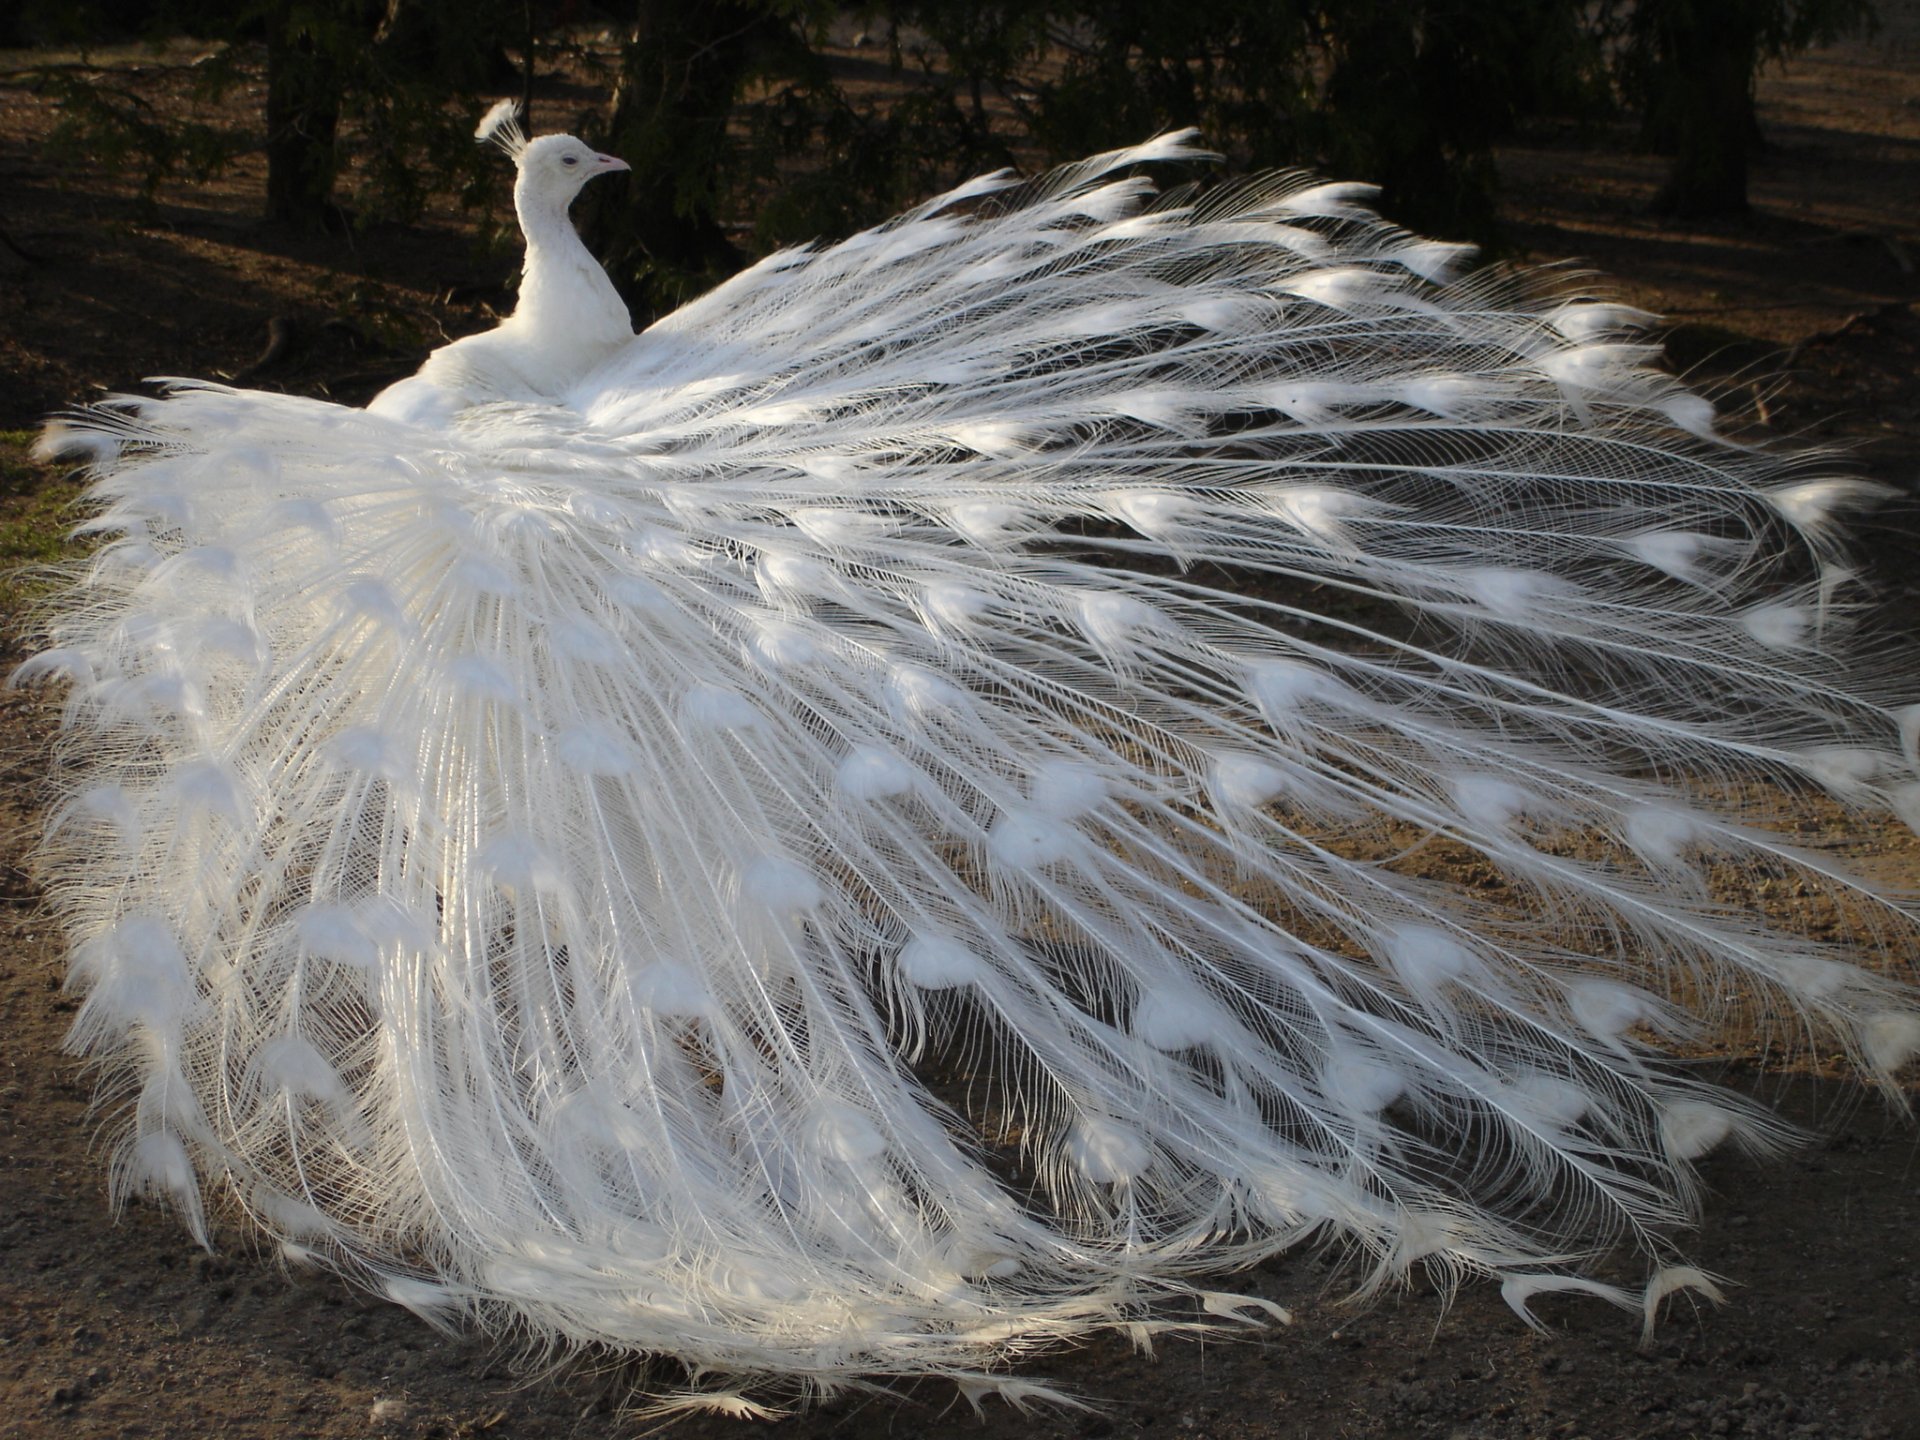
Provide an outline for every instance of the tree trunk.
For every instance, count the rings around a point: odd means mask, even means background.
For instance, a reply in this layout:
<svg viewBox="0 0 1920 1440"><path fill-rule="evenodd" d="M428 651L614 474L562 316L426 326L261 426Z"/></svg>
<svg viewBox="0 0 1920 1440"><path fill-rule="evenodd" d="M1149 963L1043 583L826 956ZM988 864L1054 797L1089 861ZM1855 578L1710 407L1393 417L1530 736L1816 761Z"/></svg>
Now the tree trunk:
<svg viewBox="0 0 1920 1440"><path fill-rule="evenodd" d="M780 25L761 5L742 0L694 6L682 0L639 0L616 91L608 146L633 166L629 183L589 197L584 230L644 324L740 266L742 257L726 236L717 212L718 183L732 153L726 123L761 43L777 39Z"/></svg>
<svg viewBox="0 0 1920 1440"><path fill-rule="evenodd" d="M267 15L267 209L269 218L307 228L321 227L331 207L336 166L335 145L341 106L341 80L335 56L288 0L273 0Z"/></svg>
<svg viewBox="0 0 1920 1440"><path fill-rule="evenodd" d="M1686 217L1710 217L1744 212L1748 207L1748 160L1757 131L1753 91L1759 41L1752 0L1660 0L1653 26L1660 84L1649 102L1675 148L1667 179L1652 205L1657 212Z"/></svg>

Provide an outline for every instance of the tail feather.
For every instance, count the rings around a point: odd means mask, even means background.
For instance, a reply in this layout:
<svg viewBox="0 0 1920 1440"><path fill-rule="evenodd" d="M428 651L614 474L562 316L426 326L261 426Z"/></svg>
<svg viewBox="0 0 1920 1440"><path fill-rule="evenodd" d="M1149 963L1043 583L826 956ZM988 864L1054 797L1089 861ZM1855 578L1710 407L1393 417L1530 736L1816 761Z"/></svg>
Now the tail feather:
<svg viewBox="0 0 1920 1440"><path fill-rule="evenodd" d="M483 405L437 433L324 404L198 385L100 422L95 493L111 538L48 627L72 683L67 744L84 778L46 846L87 998L75 1039L198 1108L139 1107L127 1183L178 1191L180 1164L231 1176L262 1226L400 1293L746 1375L975 1374L1018 1344L1118 1322L1203 1275L1324 1235L1356 1242L1378 1284L1414 1268L1501 1275L1518 1309L1621 1236L1664 1258L1693 1201L1692 1159L1728 1135L1771 1144L1769 1120L1662 1067L1660 1037L1710 1036L1734 1014L1784 1013L1884 1081L1920 1047L1911 977L1755 912L1756 879L1803 886L1892 957L1914 953L1914 899L1764 822L1823 793L1849 809L1916 810L1915 713L1890 677L1837 650L1852 595L1829 518L1867 496L1827 455L1785 458L1717 438L1698 399L1647 367L1639 314L1522 276L1452 278L1462 257L1374 220L1360 190L1289 177L1155 200L1134 167L1197 154L1177 135L1026 183L980 181L841 246L779 254L648 331L586 382L571 408Z"/></svg>

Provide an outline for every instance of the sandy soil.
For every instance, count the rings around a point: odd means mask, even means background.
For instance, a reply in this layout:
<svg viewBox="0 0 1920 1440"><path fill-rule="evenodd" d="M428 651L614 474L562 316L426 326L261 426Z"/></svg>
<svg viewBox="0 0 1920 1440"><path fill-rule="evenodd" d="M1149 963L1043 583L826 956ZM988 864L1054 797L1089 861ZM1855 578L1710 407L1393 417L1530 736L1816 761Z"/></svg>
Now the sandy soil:
<svg viewBox="0 0 1920 1440"><path fill-rule="evenodd" d="M1234 1282L1294 1310L1292 1328L1162 1344L1146 1359L1117 1335L1031 1362L1026 1371L1081 1393L1096 1409L1022 1416L993 1403L978 1417L944 1385L842 1399L775 1426L797 1436L1523 1437L1732 1436L1842 1440L1920 1436L1920 1152L1911 1126L1818 1065L1770 1077L1736 1054L1705 1061L1821 1136L1781 1160L1714 1157L1693 1259L1732 1282L1724 1309L1677 1308L1643 1347L1636 1320L1588 1302L1543 1302L1544 1335L1522 1328L1490 1287L1470 1288L1452 1303L1415 1291L1363 1310L1341 1303L1337 1272L1310 1255L1284 1259ZM628 1436L654 1427L622 1410L650 1377L645 1367L589 1357L552 1370L488 1339L444 1336L325 1277L282 1272L229 1228L207 1255L151 1208L109 1218L81 1069L58 1048L73 1002L61 994L62 959L19 860L33 832L50 715L33 696L0 694L0 1208L0 1436ZM1889 0L1883 34L1805 58L1763 84L1763 119L1772 148L1758 165L1753 216L1719 225L1675 225L1644 216L1660 167L1603 137L1543 129L1503 153L1512 237L1525 257L1581 257L1633 301L1675 317L1674 354L1749 409L1759 430L1856 443L1864 470L1913 496L1920 469L1920 0ZM44 152L53 105L14 57L0 57L0 231L0 413L0 427L26 427L57 406L155 374L245 375L250 383L357 401L412 366L439 337L487 324L513 263L452 212L346 239L287 235L252 219L262 177L250 163L211 184L167 187L144 213L124 178ZM1896 507L1863 541L1890 614L1910 628L1920 590L1911 508ZM1920 846L1903 831L1848 834L1846 846L1875 867L1920 880ZM140 85L184 105L186 52L135 61ZM293 330L285 356L249 372L277 316ZM680 1436L734 1435L743 1422L708 1416L676 1421ZM29 501L0 494L0 520Z"/></svg>

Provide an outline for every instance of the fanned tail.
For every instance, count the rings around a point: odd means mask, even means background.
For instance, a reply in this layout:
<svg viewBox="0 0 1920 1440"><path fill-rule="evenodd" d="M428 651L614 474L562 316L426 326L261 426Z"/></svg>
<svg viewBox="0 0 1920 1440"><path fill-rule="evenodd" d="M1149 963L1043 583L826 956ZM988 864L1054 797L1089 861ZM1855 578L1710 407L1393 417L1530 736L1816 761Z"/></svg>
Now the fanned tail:
<svg viewBox="0 0 1920 1440"><path fill-rule="evenodd" d="M1626 1235L1660 1259L1691 1202L1691 1159L1730 1134L1766 1144L1766 1120L1660 1066L1656 1040L1779 1013L1886 1080L1920 1048L1911 979L1756 914L1744 888L1760 875L1807 886L1896 958L1916 940L1912 900L1756 818L1820 794L1920 821L1919 715L1870 655L1836 655L1849 592L1832 519L1869 490L1816 455L1786 459L1716 438L1706 404L1648 367L1633 312L1507 275L1452 278L1462 253L1382 225L1358 188L1287 177L1157 197L1135 166L1194 154L1178 135L1020 185L992 176L836 247L778 254L643 334L562 408L484 405L439 433L316 402L197 386L97 425L101 548L36 665L72 678L67 751L85 775L52 824L47 868L75 939L76 1045L113 1058L132 1107L120 1183L170 1196L198 1223L201 1177L223 1173L263 1227L423 1308L508 1316L565 1338L672 1352L703 1372L800 1377L979 1372L1018 1347L1117 1321L1211 1273L1319 1236L1357 1243L1379 1281L1427 1268L1501 1276L1518 1309L1543 1289L1588 1289L1580 1259ZM1671 1267L1648 1296L1705 1278Z"/></svg>

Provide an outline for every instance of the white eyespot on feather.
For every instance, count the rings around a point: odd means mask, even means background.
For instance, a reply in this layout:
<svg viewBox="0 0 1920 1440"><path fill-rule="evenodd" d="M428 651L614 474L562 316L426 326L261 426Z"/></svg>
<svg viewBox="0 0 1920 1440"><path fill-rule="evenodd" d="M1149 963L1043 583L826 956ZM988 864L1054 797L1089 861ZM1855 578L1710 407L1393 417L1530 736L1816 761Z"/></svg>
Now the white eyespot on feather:
<svg viewBox="0 0 1920 1440"><path fill-rule="evenodd" d="M111 825L126 835L133 835L139 828L138 815L130 792L123 786L115 784L92 786L81 794L75 805L76 813Z"/></svg>
<svg viewBox="0 0 1920 1440"><path fill-rule="evenodd" d="M1410 922L1384 932L1376 943L1380 955L1410 993L1430 1009L1444 1007L1443 991L1448 986L1472 983L1484 970L1486 963L1453 934L1438 926Z"/></svg>
<svg viewBox="0 0 1920 1440"><path fill-rule="evenodd" d="M304 908L295 920L295 930L301 948L316 958L358 969L369 969L378 964L379 956L378 947L362 927L350 906L316 903Z"/></svg>
<svg viewBox="0 0 1920 1440"><path fill-rule="evenodd" d="M1517 1075L1509 1083L1509 1088L1527 1114L1537 1122L1557 1128L1569 1128L1582 1122L1593 1108L1593 1096L1581 1086L1561 1076L1533 1069Z"/></svg>
<svg viewBox="0 0 1920 1440"><path fill-rule="evenodd" d="M1886 770L1890 758L1862 747L1821 746L1802 752L1799 758L1800 769L1832 794L1865 798L1871 784Z"/></svg>
<svg viewBox="0 0 1920 1440"><path fill-rule="evenodd" d="M1144 990L1138 998L1129 1025L1130 1032L1144 1043L1162 1051L1178 1052L1207 1044L1220 1034L1226 1022L1218 1007L1197 990L1167 982Z"/></svg>
<svg viewBox="0 0 1920 1440"><path fill-rule="evenodd" d="M1109 784L1095 766L1083 762L1060 760L1045 762L1033 768L1029 790L1029 804L1040 813L1058 820L1069 820L1083 815L1099 806L1109 795Z"/></svg>
<svg viewBox="0 0 1920 1440"><path fill-rule="evenodd" d="M788 857L768 855L755 858L742 868L740 881L742 897L777 915L786 916L817 910L826 903L827 893L818 876L804 865Z"/></svg>
<svg viewBox="0 0 1920 1440"><path fill-rule="evenodd" d="M694 569L700 567L709 557L709 552L693 542L680 530L663 526L642 525L629 530L628 542L639 560L664 570ZM684 511L685 524L704 529L717 523L717 517L708 515L703 501L684 492L674 492L677 511Z"/></svg>
<svg viewBox="0 0 1920 1440"><path fill-rule="evenodd" d="M318 1048L302 1036L286 1033L264 1043L254 1056L253 1066L263 1086L296 1098L313 1098L345 1112L351 1105L351 1098L339 1075Z"/></svg>
<svg viewBox="0 0 1920 1440"><path fill-rule="evenodd" d="M452 579L462 587L473 592L503 598L511 598L518 594L520 587L519 581L491 558L477 553L468 553L457 559L452 568Z"/></svg>
<svg viewBox="0 0 1920 1440"><path fill-rule="evenodd" d="M1659 1023L1664 1017L1663 1008L1655 998L1643 990L1620 982L1590 977L1581 977L1569 980L1565 986L1570 1010L1575 1020L1595 1038L1611 1044L1637 1025Z"/></svg>
<svg viewBox="0 0 1920 1440"><path fill-rule="evenodd" d="M682 701L682 709L688 723L697 729L732 731L756 728L768 718L746 695L735 689L713 684L702 683L689 688Z"/></svg>
<svg viewBox="0 0 1920 1440"><path fill-rule="evenodd" d="M1910 1012L1886 1011L1868 1017L1859 1024L1859 1043L1869 1064L1882 1074L1890 1074L1912 1063L1920 1054L1920 1017Z"/></svg>
<svg viewBox="0 0 1920 1440"><path fill-rule="evenodd" d="M1096 1184L1120 1184L1134 1179L1147 1169L1152 1159L1152 1149L1148 1141L1136 1131L1113 1120L1084 1117L1069 1130L1065 1147L1067 1156L1086 1178Z"/></svg>
<svg viewBox="0 0 1920 1440"><path fill-rule="evenodd" d="M747 648L749 659L763 670L776 671L812 664L821 655L820 646L804 626L787 619L775 616L766 616L757 620L748 633Z"/></svg>
<svg viewBox="0 0 1920 1440"><path fill-rule="evenodd" d="M977 544L988 547L1000 546L1021 535L1031 524L1031 514L1021 507L999 501L979 499L953 503L946 508L947 518L954 530Z"/></svg>
<svg viewBox="0 0 1920 1440"><path fill-rule="evenodd" d="M1210 333L1223 335L1245 333L1261 323L1270 308L1265 303L1246 296L1230 294L1217 296L1200 295L1181 299L1175 312L1181 322Z"/></svg>
<svg viewBox="0 0 1920 1440"><path fill-rule="evenodd" d="M860 1164L876 1159L885 1152L887 1143L884 1133L866 1114L849 1105L828 1103L820 1106L806 1138L812 1146L844 1164Z"/></svg>
<svg viewBox="0 0 1920 1440"><path fill-rule="evenodd" d="M436 1329L447 1331L466 1309L466 1302L461 1292L451 1285L412 1276L395 1274L385 1277L376 1288L391 1301L405 1308Z"/></svg>
<svg viewBox="0 0 1920 1440"><path fill-rule="evenodd" d="M1077 853L1082 839L1073 827L1043 812L1025 807L1005 809L988 830L988 851L991 858L1005 869L1017 872L1030 871L1067 860Z"/></svg>
<svg viewBox="0 0 1920 1440"><path fill-rule="evenodd" d="M707 1018L717 1013L715 999L705 979L694 966L674 960L657 960L632 971L630 985L635 1002L655 1015L672 1018Z"/></svg>
<svg viewBox="0 0 1920 1440"><path fill-rule="evenodd" d="M237 825L249 818L250 807L243 800L240 780L231 767L216 760L209 758L181 763L175 767L167 787L168 796L184 813L211 815Z"/></svg>
<svg viewBox="0 0 1920 1440"><path fill-rule="evenodd" d="M980 590L958 582L941 581L925 586L921 595L921 609L931 624L955 631L962 631L972 627L993 609L992 599Z"/></svg>
<svg viewBox="0 0 1920 1440"><path fill-rule="evenodd" d="M1688 850L1702 841L1708 835L1699 816L1673 805L1644 803L1625 811L1623 831L1626 842L1647 864L1662 868L1678 867L1686 862Z"/></svg>
<svg viewBox="0 0 1920 1440"><path fill-rule="evenodd" d="M339 604L342 618L346 620L367 620L386 627L402 637L410 635L413 629L412 621L388 586L376 579L363 577L349 582L341 591Z"/></svg>
<svg viewBox="0 0 1920 1440"><path fill-rule="evenodd" d="M239 620L209 615L193 625L187 633L187 646L195 653L228 657L254 669L264 669L271 658L258 631L251 625Z"/></svg>
<svg viewBox="0 0 1920 1440"><path fill-rule="evenodd" d="M1697 1293L1714 1305L1726 1303L1726 1296L1710 1275L1692 1266L1664 1266L1649 1279L1642 1298L1643 1320L1642 1343L1650 1343L1656 1330L1661 1305L1668 1296L1684 1291Z"/></svg>
<svg viewBox="0 0 1920 1440"><path fill-rule="evenodd" d="M1818 1003L1832 1001L1849 989L1862 975L1855 966L1813 955L1787 953L1772 956L1768 969L1770 977L1793 993L1796 999Z"/></svg>
<svg viewBox="0 0 1920 1440"><path fill-rule="evenodd" d="M1348 521L1382 515L1390 508L1382 502L1335 486L1291 484L1267 488L1260 494L1265 507L1278 519L1300 533L1327 544L1345 548L1353 544Z"/></svg>
<svg viewBox="0 0 1920 1440"><path fill-rule="evenodd" d="M1420 1261L1457 1252L1464 1243L1472 1244L1462 1232L1470 1223L1460 1216L1429 1209L1406 1207L1397 1212L1398 1231L1391 1256L1391 1263L1395 1269L1404 1272Z"/></svg>
<svg viewBox="0 0 1920 1440"><path fill-rule="evenodd" d="M56 419L46 422L30 450L32 459L43 464L82 464L101 465L116 458L124 443L119 437L71 420Z"/></svg>
<svg viewBox="0 0 1920 1440"><path fill-rule="evenodd" d="M1408 379L1397 386L1398 398L1406 405L1439 418L1461 420L1486 411L1489 402L1499 397L1488 382L1444 374L1435 374Z"/></svg>
<svg viewBox="0 0 1920 1440"><path fill-rule="evenodd" d="M600 723L588 721L569 726L555 737L554 753L562 765L582 775L606 777L632 773L639 762L633 744L627 737Z"/></svg>
<svg viewBox="0 0 1920 1440"><path fill-rule="evenodd" d="M1405 1075L1379 1059L1359 1052L1350 1046L1338 1047L1322 1069L1319 1082L1321 1093L1330 1104L1356 1118L1367 1119L1377 1116L1407 1093L1409 1086Z"/></svg>
<svg viewBox="0 0 1920 1440"><path fill-rule="evenodd" d="M832 567L813 557L783 550L763 549L755 561L754 574L761 591L771 599L833 597L839 594L842 588L840 577Z"/></svg>
<svg viewBox="0 0 1920 1440"><path fill-rule="evenodd" d="M1771 488L1764 492L1767 500L1782 517L1794 525L1808 531L1821 530L1847 514L1870 510L1893 492L1886 486L1852 477L1841 476L1816 478Z"/></svg>
<svg viewBox="0 0 1920 1440"><path fill-rule="evenodd" d="M1612 302L1579 300L1568 302L1549 312L1546 318L1551 327L1568 340L1581 343L1642 330L1659 323L1660 316L1637 308Z"/></svg>
<svg viewBox="0 0 1920 1440"><path fill-rule="evenodd" d="M924 718L944 712L958 711L966 706L967 697L959 688L930 670L920 666L904 664L895 666L888 677L887 684L890 707L896 715Z"/></svg>
<svg viewBox="0 0 1920 1440"><path fill-rule="evenodd" d="M815 543L829 550L873 544L885 540L895 532L897 525L886 516L858 508L803 507L791 511L787 518Z"/></svg>
<svg viewBox="0 0 1920 1440"><path fill-rule="evenodd" d="M1594 342L1575 345L1540 357L1537 362L1539 370L1565 390L1580 392L1619 392L1639 389L1647 380L1646 363L1658 356L1657 347L1619 342Z"/></svg>
<svg viewBox="0 0 1920 1440"><path fill-rule="evenodd" d="M1538 571L1490 566L1459 571L1461 588L1469 599L1494 616L1509 623L1535 623L1550 618L1562 604L1578 595L1577 586L1561 577Z"/></svg>
<svg viewBox="0 0 1920 1440"><path fill-rule="evenodd" d="M1278 288L1301 298L1336 311L1351 312L1380 304L1393 294L1394 287L1387 277L1378 272L1355 266L1330 266L1297 274Z"/></svg>
<svg viewBox="0 0 1920 1440"><path fill-rule="evenodd" d="M1887 794L1887 803L1897 817L1912 831L1920 834L1920 781L1911 781L1889 787Z"/></svg>
<svg viewBox="0 0 1920 1440"><path fill-rule="evenodd" d="M1371 221L1375 218L1370 206L1380 194L1380 187L1371 183L1340 181L1313 185L1283 197L1274 204L1274 212L1299 217L1349 219Z"/></svg>
<svg viewBox="0 0 1920 1440"><path fill-rule="evenodd" d="M674 613L677 607L668 591L657 582L644 576L627 573L617 573L603 579L602 583L608 597L613 603L629 611L645 615L665 615Z"/></svg>
<svg viewBox="0 0 1920 1440"><path fill-rule="evenodd" d="M178 1036L186 1022L200 1014L204 1005L185 954L172 928L163 920L148 916L132 916L75 948L66 987L85 991L86 996L68 1041L78 1051L89 1051L104 1038L119 1036L135 1025L143 1025L160 1036Z"/></svg>
<svg viewBox="0 0 1920 1440"><path fill-rule="evenodd" d="M861 746L852 751L838 766L836 772L836 789L838 794L850 801L868 802L911 794L926 780L924 774L892 751L879 746Z"/></svg>
<svg viewBox="0 0 1920 1440"><path fill-rule="evenodd" d="M923 989L937 991L979 982L985 974L984 962L960 941L945 936L921 935L910 940L899 950L896 961L902 974L913 984Z"/></svg>
<svg viewBox="0 0 1920 1440"><path fill-rule="evenodd" d="M445 674L450 684L465 697L472 700L518 705L523 699L521 692L502 666L482 656L469 654L454 657L445 665Z"/></svg>
<svg viewBox="0 0 1920 1440"><path fill-rule="evenodd" d="M1194 498L1165 490L1137 489L1111 492L1101 498L1116 517L1140 534L1163 545L1178 546L1201 507Z"/></svg>
<svg viewBox="0 0 1920 1440"><path fill-rule="evenodd" d="M145 1195L174 1206L198 1243L207 1244L198 1176L187 1148L178 1136L164 1130L155 1130L138 1136L127 1148L117 1170L115 1189L116 1199L130 1193Z"/></svg>
<svg viewBox="0 0 1920 1440"><path fill-rule="evenodd" d="M1703 576L1703 561L1716 554L1734 552L1740 548L1737 541L1692 532L1655 530L1628 537L1620 542L1622 548L1636 559L1676 579L1691 583L1699 583Z"/></svg>
<svg viewBox="0 0 1920 1440"><path fill-rule="evenodd" d="M1008 420L980 419L947 425L945 435L955 446L992 459L1013 460L1029 455L1037 446L1043 432L1034 424ZM1069 326L1078 323L1074 316L1062 316L1059 323Z"/></svg>
<svg viewBox="0 0 1920 1440"><path fill-rule="evenodd" d="M1398 245L1382 257L1400 265L1431 284L1440 285L1454 278L1478 252L1477 247L1465 244L1423 240L1417 240Z"/></svg>
<svg viewBox="0 0 1920 1440"><path fill-rule="evenodd" d="M325 756L340 769L398 784L413 780L412 766L399 740L370 726L353 726L342 730L325 744Z"/></svg>
<svg viewBox="0 0 1920 1440"><path fill-rule="evenodd" d="M1078 623L1091 642L1103 651L1127 655L1137 651L1140 637L1152 634L1177 634L1174 623L1158 608L1129 595L1106 591L1095 591L1080 597L1076 604Z"/></svg>
<svg viewBox="0 0 1920 1440"><path fill-rule="evenodd" d="M545 847L530 836L503 832L481 846L475 860L479 869L498 886L509 891L559 891L565 887L566 877L562 865Z"/></svg>
<svg viewBox="0 0 1920 1440"><path fill-rule="evenodd" d="M1208 772L1209 788L1217 808L1228 812L1259 808L1280 797L1289 787L1290 773L1281 767L1251 755L1241 754L1226 754L1214 757Z"/></svg>
<svg viewBox="0 0 1920 1440"><path fill-rule="evenodd" d="M606 628L597 621L582 615L577 615L554 620L547 628L549 642L556 654L570 660L586 664L612 665L626 659L626 653Z"/></svg>
<svg viewBox="0 0 1920 1440"><path fill-rule="evenodd" d="M1301 427L1338 428L1340 408L1383 403L1385 396L1365 384L1298 378L1258 385L1247 393L1252 403L1276 410Z"/></svg>
<svg viewBox="0 0 1920 1440"><path fill-rule="evenodd" d="M1455 808L1470 825L1486 831L1507 831L1523 818L1538 818L1551 814L1554 807L1540 795L1514 782L1490 775L1465 775L1452 780L1449 785Z"/></svg>
<svg viewBox="0 0 1920 1440"><path fill-rule="evenodd" d="M1677 428L1703 439L1717 439L1717 416L1712 402L1705 397L1676 386L1660 398L1656 406Z"/></svg>
<svg viewBox="0 0 1920 1440"><path fill-rule="evenodd" d="M1202 433L1201 419L1218 407L1218 399L1208 393L1184 388L1141 386L1100 397L1101 411L1120 418L1134 420L1179 434Z"/></svg>
<svg viewBox="0 0 1920 1440"><path fill-rule="evenodd" d="M1710 1152L1735 1133L1737 1117L1727 1109L1703 1101L1682 1100L1669 1103L1661 1108L1659 1125L1661 1141L1668 1154L1678 1161L1692 1160Z"/></svg>
<svg viewBox="0 0 1920 1440"><path fill-rule="evenodd" d="M1285 659L1265 659L1249 663L1245 670L1247 690L1265 718L1276 727L1291 730L1311 705L1344 705L1357 698L1351 688L1327 670L1304 662Z"/></svg>
<svg viewBox="0 0 1920 1440"><path fill-rule="evenodd" d="M1737 624L1752 638L1773 649L1791 649L1803 647L1815 626L1814 616L1803 606L1784 603L1764 603L1747 608L1736 617Z"/></svg>
<svg viewBox="0 0 1920 1440"><path fill-rule="evenodd" d="M264 1184L256 1184L247 1191L245 1202L248 1210L273 1232L286 1239L319 1243L340 1241L343 1237L342 1226L315 1207Z"/></svg>
<svg viewBox="0 0 1920 1440"><path fill-rule="evenodd" d="M206 1136L210 1134L204 1109L175 1059L177 1048L167 1036L164 1046L165 1053L150 1058L151 1068L142 1086L135 1107L135 1126L140 1133L162 1128L177 1135Z"/></svg>

